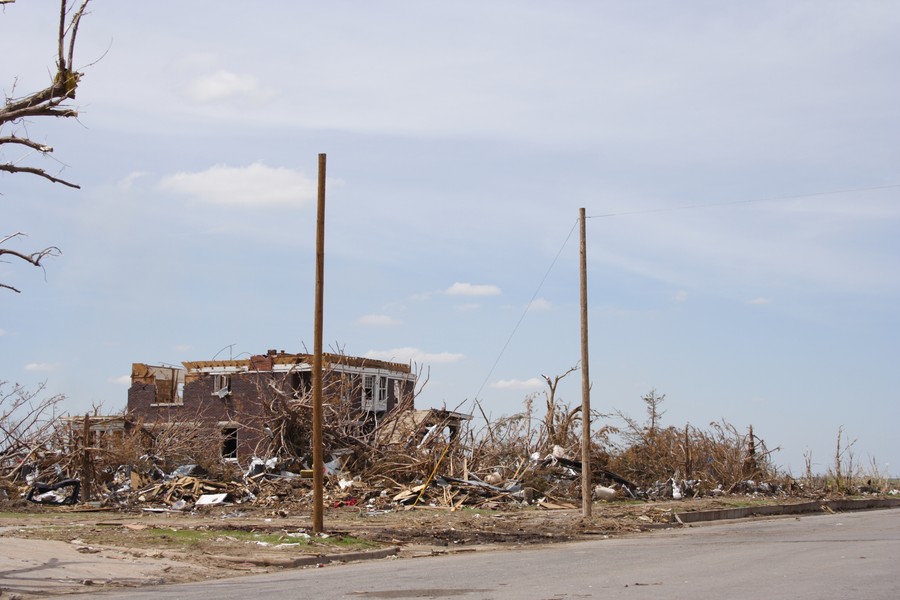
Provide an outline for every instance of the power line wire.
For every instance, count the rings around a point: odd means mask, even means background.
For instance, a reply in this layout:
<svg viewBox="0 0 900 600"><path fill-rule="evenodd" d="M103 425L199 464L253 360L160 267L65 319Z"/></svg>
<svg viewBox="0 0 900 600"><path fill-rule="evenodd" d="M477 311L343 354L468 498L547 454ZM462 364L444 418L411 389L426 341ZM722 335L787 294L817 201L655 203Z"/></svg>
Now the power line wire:
<svg viewBox="0 0 900 600"><path fill-rule="evenodd" d="M636 215L707 208L762 202L779 201L856 192L864 192L900 188L900 184L888 184L888 185L828 191L768 198L761 198L712 203L687 205L675 207L660 207L652 209L593 215L586 216L586 218L598 218ZM578 224L577 218L521 315L497 356L484 380L472 400L477 403L478 398L490 379L508 347L528 313L570 239Z"/></svg>
<svg viewBox="0 0 900 600"><path fill-rule="evenodd" d="M578 218L576 220L540 282L513 329L500 351L487 375L473 398L474 403L478 398L491 377L498 364L519 328L528 313L563 251L570 239L578 224Z"/></svg>

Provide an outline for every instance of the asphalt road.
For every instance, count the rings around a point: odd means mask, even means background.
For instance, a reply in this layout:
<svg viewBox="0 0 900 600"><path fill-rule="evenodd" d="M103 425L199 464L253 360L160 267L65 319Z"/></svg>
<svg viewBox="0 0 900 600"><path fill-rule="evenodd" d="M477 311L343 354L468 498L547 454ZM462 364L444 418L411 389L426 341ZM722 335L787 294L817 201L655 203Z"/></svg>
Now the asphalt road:
<svg viewBox="0 0 900 600"><path fill-rule="evenodd" d="M733 599L771 600L813 598L818 600L845 598L897 600L900 596L900 509L698 526L623 538L564 544L511 551L477 552L407 560L383 560L186 585L154 587L94 596L106 599L228 600L300 598L321 599L402 599L409 598L494 599L526 599L613 598L678 600Z"/></svg>

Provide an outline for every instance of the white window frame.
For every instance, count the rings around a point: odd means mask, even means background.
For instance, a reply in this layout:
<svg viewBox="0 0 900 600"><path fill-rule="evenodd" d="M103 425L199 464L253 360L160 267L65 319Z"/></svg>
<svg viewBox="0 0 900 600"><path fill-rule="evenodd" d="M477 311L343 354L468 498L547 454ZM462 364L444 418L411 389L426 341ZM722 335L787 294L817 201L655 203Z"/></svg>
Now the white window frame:
<svg viewBox="0 0 900 600"><path fill-rule="evenodd" d="M232 381L230 373L218 373L213 375L214 379L213 390L212 395L225 399L223 398L231 394L232 390Z"/></svg>
<svg viewBox="0 0 900 600"><path fill-rule="evenodd" d="M234 424L228 424L219 428L223 437L222 447L220 449L220 453L224 461L229 462L237 462L239 457L240 428ZM234 448L233 451L226 455L226 443L230 444L233 439Z"/></svg>
<svg viewBox="0 0 900 600"><path fill-rule="evenodd" d="M387 410L388 400L388 378L381 374L378 378L378 394L375 400L375 406L376 412L384 412Z"/></svg>
<svg viewBox="0 0 900 600"><path fill-rule="evenodd" d="M375 412L376 402L375 396L377 392L376 384L377 380L375 374L367 374L362 374L361 397L361 402L360 407L363 412Z"/></svg>

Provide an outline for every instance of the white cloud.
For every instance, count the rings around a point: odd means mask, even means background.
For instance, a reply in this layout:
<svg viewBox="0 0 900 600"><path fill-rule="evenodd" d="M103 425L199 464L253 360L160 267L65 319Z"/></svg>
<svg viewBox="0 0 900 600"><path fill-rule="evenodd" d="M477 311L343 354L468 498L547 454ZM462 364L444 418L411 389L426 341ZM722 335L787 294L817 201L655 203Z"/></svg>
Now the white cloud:
<svg viewBox="0 0 900 600"><path fill-rule="evenodd" d="M750 304L755 305L766 305L771 304L771 300L767 298L762 297L758 297L747 302Z"/></svg>
<svg viewBox="0 0 900 600"><path fill-rule="evenodd" d="M7 333L4 329L0 328L0 337L2 337L6 335Z"/></svg>
<svg viewBox="0 0 900 600"><path fill-rule="evenodd" d="M364 355L368 358L404 363L434 364L436 363L443 364L457 362L465 358L463 354L445 352L441 353L428 353L420 349L411 347L405 347L387 350L370 350Z"/></svg>
<svg viewBox="0 0 900 600"><path fill-rule="evenodd" d="M529 304L529 310L549 310L552 308L552 304L550 301L543 298L537 298Z"/></svg>
<svg viewBox="0 0 900 600"><path fill-rule="evenodd" d="M174 351L178 353L184 353L188 351L192 348L190 345L186 344L179 344L174 347Z"/></svg>
<svg viewBox="0 0 900 600"><path fill-rule="evenodd" d="M271 98L274 94L271 90L263 88L255 77L247 75L239 75L224 69L219 69L213 73L200 76L196 78L188 84L186 92L188 97L194 102L203 103L215 102L232 98L249 98L257 101Z"/></svg>
<svg viewBox="0 0 900 600"><path fill-rule="evenodd" d="M281 167L268 167L259 161L245 167L231 167L224 165L216 165L204 171L191 173L183 172L164 177L158 185L159 189L183 195L199 201L215 204L237 206L279 205L284 206L305 204L312 201L316 196L317 185L300 171Z"/></svg>
<svg viewBox="0 0 900 600"><path fill-rule="evenodd" d="M32 372L52 372L57 370L58 366L57 364L47 363L30 363L25 365L24 370Z"/></svg>
<svg viewBox="0 0 900 600"><path fill-rule="evenodd" d="M450 295L477 296L493 296L501 294L501 290L498 286L492 285L464 283L456 282L443 293Z"/></svg>
<svg viewBox="0 0 900 600"><path fill-rule="evenodd" d="M399 325L403 322L387 315L368 314L360 317L357 321L361 325L378 327Z"/></svg>
<svg viewBox="0 0 900 600"><path fill-rule="evenodd" d="M684 290L678 290L673 297L674 300L678 302L683 302L687 301L688 297L688 293Z"/></svg>
<svg viewBox="0 0 900 600"><path fill-rule="evenodd" d="M119 385L131 385L131 377L128 375L124 375L117 377L111 378L107 381Z"/></svg>
<svg viewBox="0 0 900 600"><path fill-rule="evenodd" d="M492 383L490 387L497 389L505 389L528 390L542 387L544 383L540 378L531 378L526 380L508 379L510 380L500 380Z"/></svg>
<svg viewBox="0 0 900 600"><path fill-rule="evenodd" d="M125 191L130 190L136 180L147 175L147 172L140 171L136 171L129 174L117 182L117 186L121 189Z"/></svg>

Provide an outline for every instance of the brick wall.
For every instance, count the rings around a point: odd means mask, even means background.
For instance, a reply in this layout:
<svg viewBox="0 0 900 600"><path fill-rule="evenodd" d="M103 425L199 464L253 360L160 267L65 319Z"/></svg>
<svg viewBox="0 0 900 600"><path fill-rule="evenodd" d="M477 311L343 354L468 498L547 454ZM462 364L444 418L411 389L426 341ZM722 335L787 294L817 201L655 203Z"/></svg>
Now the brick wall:
<svg viewBox="0 0 900 600"><path fill-rule="evenodd" d="M231 393L222 397L214 394L216 376L208 374L189 375L184 383L182 403L178 404L157 404L157 389L153 383L134 382L128 392L128 414L134 421L149 424L157 422L188 421L199 422L210 430L211 438L218 443L220 431L231 424L238 424L238 461L245 466L255 454L264 455L271 451L270 442L263 429L271 417L266 405L274 396L268 384L273 380L282 390L289 391L292 385L299 385L301 374L266 371L252 372L231 374ZM393 410L401 399L411 398L414 391L414 382L389 378L387 410ZM341 389L341 374L329 373L324 382L325 402L338 400ZM345 385L352 386L350 393L351 406L356 410L360 409L361 389L361 377L345 375ZM401 398L396 397L399 390Z"/></svg>

